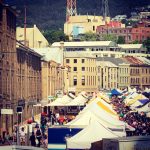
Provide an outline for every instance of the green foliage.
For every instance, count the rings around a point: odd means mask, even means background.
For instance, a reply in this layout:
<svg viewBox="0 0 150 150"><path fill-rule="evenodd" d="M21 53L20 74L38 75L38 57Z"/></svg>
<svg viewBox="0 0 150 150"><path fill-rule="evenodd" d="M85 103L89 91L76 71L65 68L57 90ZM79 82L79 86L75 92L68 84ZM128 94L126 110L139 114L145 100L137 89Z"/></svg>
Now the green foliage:
<svg viewBox="0 0 150 150"><path fill-rule="evenodd" d="M65 35L63 31L61 30L47 30L43 32L43 33L45 37L51 45L53 43L55 42L64 41L64 42L69 40L69 37Z"/></svg>
<svg viewBox="0 0 150 150"><path fill-rule="evenodd" d="M103 40L106 41L110 41L117 42L117 37L115 35L109 34L107 34L103 36Z"/></svg>
<svg viewBox="0 0 150 150"><path fill-rule="evenodd" d="M137 40L136 40L131 43L132 44L137 44L141 43Z"/></svg>
<svg viewBox="0 0 150 150"><path fill-rule="evenodd" d="M125 38L123 36L119 36L117 42L117 44L125 44Z"/></svg>
<svg viewBox="0 0 150 150"><path fill-rule="evenodd" d="M100 40L100 36L97 34L90 32L88 32L80 36L80 40L83 41L99 41Z"/></svg>
<svg viewBox="0 0 150 150"><path fill-rule="evenodd" d="M125 26L132 26L136 27L138 22L139 21L127 20L125 22Z"/></svg>
<svg viewBox="0 0 150 150"><path fill-rule="evenodd" d="M150 53L150 37L148 37L144 42L143 40L143 44L147 49L148 53Z"/></svg>

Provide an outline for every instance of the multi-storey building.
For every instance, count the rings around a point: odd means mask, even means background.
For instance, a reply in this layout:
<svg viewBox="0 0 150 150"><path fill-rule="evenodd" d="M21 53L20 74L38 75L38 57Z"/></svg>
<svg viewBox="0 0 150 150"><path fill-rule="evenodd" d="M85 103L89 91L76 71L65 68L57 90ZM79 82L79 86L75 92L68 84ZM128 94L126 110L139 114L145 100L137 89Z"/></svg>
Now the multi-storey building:
<svg viewBox="0 0 150 150"><path fill-rule="evenodd" d="M77 94L83 91L87 92L88 94L92 94L93 92L98 90L97 79L97 72L96 63L96 59L91 57L86 56L83 54L75 52L67 52L65 55L65 61L64 63L70 67L71 71L71 72L69 80L70 84L70 88L75 89L76 94Z"/></svg>
<svg viewBox="0 0 150 150"><path fill-rule="evenodd" d="M98 34L102 36L102 37L107 34L110 34L116 36L118 38L119 36L124 37L125 41L125 43L131 43L135 41L137 41L141 42L147 39L150 35L150 28L145 26L139 27L141 26L135 27L131 27L121 28L115 27L117 28L113 27L110 27L106 25L102 26L98 26L96 32Z"/></svg>
<svg viewBox="0 0 150 150"><path fill-rule="evenodd" d="M48 47L49 45L48 41L47 40L40 31L37 27L38 26L34 25L33 28L28 28L24 29L26 28L17 27L16 33L16 37L18 41L24 44L30 48L41 48Z"/></svg>
<svg viewBox="0 0 150 150"><path fill-rule="evenodd" d="M46 99L45 100L49 99L49 97L53 97L57 95L58 92L61 92L63 95L63 92L66 93L68 89L69 83L68 84L69 72L69 67L64 67L60 64L55 62L56 61L49 60L51 61L43 61L42 64L42 99Z"/></svg>
<svg viewBox="0 0 150 150"><path fill-rule="evenodd" d="M114 27L110 27L106 25L102 26L98 26L97 28L97 32L95 33L99 34L103 39L103 35L104 36L108 34L110 34L116 36L118 38L120 36L124 37L126 43L130 43L132 38L131 36L132 34L131 35L132 29L133 28L126 28Z"/></svg>
<svg viewBox="0 0 150 150"><path fill-rule="evenodd" d="M105 57L97 58L97 61L99 65L100 66L104 65L106 63L108 68L109 63L108 62L108 61L112 63L117 66L118 70L114 70L117 72L116 78L117 76L117 88L121 89L125 89L127 87L137 87L141 89L149 88L150 86L150 61L147 59L142 57L142 58L135 57L131 56L125 56L127 57L117 58ZM104 72L102 74L100 69L100 73L98 74L99 76L98 78L101 84L99 85L108 85L109 81L108 78L109 80L108 76L111 76L111 73L107 70L109 70L109 68L101 70ZM110 86L111 89L115 87L111 86ZM101 86L99 87L106 88L102 86ZM98 70L99 69L101 68L99 66Z"/></svg>
<svg viewBox="0 0 150 150"><path fill-rule="evenodd" d="M118 44L118 48L119 46L122 52L125 52L125 54L133 56L131 55L135 56L140 54L138 53L144 54L148 53L147 52L146 48L142 45L144 44Z"/></svg>
<svg viewBox="0 0 150 150"><path fill-rule="evenodd" d="M129 68L130 64L126 62L120 58L104 57L99 57L95 60L97 60L98 68L99 71L98 76L100 83L100 88L107 89L107 86L109 89L118 88L123 89L129 86ZM104 69L99 66L103 66L103 64L105 64L105 68ZM115 72L110 72L110 71L114 71ZM103 85L107 85L106 87Z"/></svg>
<svg viewBox="0 0 150 150"><path fill-rule="evenodd" d="M96 30L97 26L102 25L106 24L105 23L105 21L103 21L103 17L102 16L98 16L84 15L77 15L73 16L70 16L68 21L65 22L64 27L64 33L70 37L71 39L72 37L73 36L77 34L73 32L78 32L76 33L81 34L89 32L96 33ZM106 17L108 23L110 20L110 18L108 17Z"/></svg>
<svg viewBox="0 0 150 150"><path fill-rule="evenodd" d="M145 56L145 57L149 55L150 54L146 54L147 52L145 48L144 48L142 44L121 44L119 45L114 42L110 41L77 41L73 42L64 42L63 49L64 53L69 51L72 52L72 51L74 52L87 53L87 54L92 56L93 57L117 57L115 58L123 57L127 55L138 56ZM59 50L61 46L61 42L56 42L52 44L51 48L59 48Z"/></svg>
<svg viewBox="0 0 150 150"><path fill-rule="evenodd" d="M119 63L118 66L119 67L118 74L118 88L123 90L124 89L130 86L130 64L126 62L122 62L124 63Z"/></svg>
<svg viewBox="0 0 150 150"><path fill-rule="evenodd" d="M98 71L98 88L99 90L104 89L111 89L118 88L118 66L109 61L98 61L98 57L97 59L97 63L96 61L97 65Z"/></svg>
<svg viewBox="0 0 150 150"><path fill-rule="evenodd" d="M12 9L4 4L0 0L0 57L1 55L0 60L0 109L5 108L10 108L11 102L13 101L14 97L14 93L12 93L13 88L12 85L15 87L14 82L15 73L15 69L16 55L15 56L16 50L16 37L15 39L16 33L16 12ZM9 126L10 128L10 123L11 123L13 119L12 115L2 114L0 114L0 132L1 132L7 129L7 131Z"/></svg>
<svg viewBox="0 0 150 150"><path fill-rule="evenodd" d="M32 106L29 103L32 101L36 101L36 102L41 100L41 55L40 55L36 53L32 50L18 43L17 44L17 50L16 47L16 16L15 11L8 6L1 3L0 4L0 55L2 56L0 60L0 110L5 109L7 109L5 112L6 114L0 114L0 132L7 131L12 132L14 123L17 122L19 123L31 117ZM17 106L23 106L23 111L21 116L21 114L17 114L16 109ZM7 114L10 108L13 112L12 116ZM39 110L35 111L35 113Z"/></svg>
<svg viewBox="0 0 150 150"><path fill-rule="evenodd" d="M130 68L129 73L130 71L130 77L129 82L130 80L130 86L133 87L137 87L141 89L145 89L146 87L149 88L150 86L150 65L145 62L145 61L149 61L147 60L143 61L137 58L129 56L128 56L124 58L123 59L129 63L130 63Z"/></svg>
<svg viewBox="0 0 150 150"><path fill-rule="evenodd" d="M141 42L145 40L149 37L150 37L150 27L138 27L136 28L132 28L132 38L131 36L132 41L137 41Z"/></svg>
<svg viewBox="0 0 150 150"><path fill-rule="evenodd" d="M23 121L26 120L31 117L31 111L33 106L32 106L31 102L35 103L35 104L41 101L42 96L41 91L41 55L40 55L32 50L23 46L24 47L21 46L17 47L17 49L16 57L17 57L15 68L16 72L14 75L16 79L14 84L15 88L14 87L15 91L14 92L16 93L15 104L16 106L16 103L19 103L19 101L24 101L25 104L23 112L24 115L22 117ZM33 112L37 113L41 111L36 110ZM21 121L20 119L19 122Z"/></svg>

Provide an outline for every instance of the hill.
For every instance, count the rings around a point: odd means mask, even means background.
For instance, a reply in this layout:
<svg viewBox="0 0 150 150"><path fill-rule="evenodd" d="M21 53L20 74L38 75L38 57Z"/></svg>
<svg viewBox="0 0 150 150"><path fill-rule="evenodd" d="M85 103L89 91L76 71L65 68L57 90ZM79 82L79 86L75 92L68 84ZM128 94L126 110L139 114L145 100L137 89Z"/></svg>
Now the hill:
<svg viewBox="0 0 150 150"><path fill-rule="evenodd" d="M24 9L24 5L26 5L27 9L27 26L33 26L33 24L36 24L39 28L43 30L48 29L63 29L63 25L65 21L66 5L66 0L5 0L5 2L11 5L15 5L20 12L17 25L19 26L23 26ZM129 0L109 0L109 6L110 16L112 17L119 14L125 14L129 15L131 11L134 7L141 6L150 5L150 1L148 0L133 0L135 1ZM77 10L78 14L84 15L88 14L93 15L100 15L101 9L101 1L103 0L77 0Z"/></svg>

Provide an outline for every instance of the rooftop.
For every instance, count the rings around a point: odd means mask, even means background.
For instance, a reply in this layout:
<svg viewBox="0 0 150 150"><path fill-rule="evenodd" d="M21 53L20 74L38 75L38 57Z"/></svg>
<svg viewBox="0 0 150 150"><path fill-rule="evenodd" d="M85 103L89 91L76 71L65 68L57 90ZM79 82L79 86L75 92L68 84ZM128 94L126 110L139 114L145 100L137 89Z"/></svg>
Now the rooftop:
<svg viewBox="0 0 150 150"><path fill-rule="evenodd" d="M130 63L126 62L120 58L106 57L99 57L98 56L97 61L107 61L111 62L116 65L118 66L120 64L124 64L122 63L127 64L128 64Z"/></svg>
<svg viewBox="0 0 150 150"><path fill-rule="evenodd" d="M75 57L78 58L88 58L86 57L90 58L94 58L90 53L86 52L78 53L80 52L66 52L64 53L65 57L69 57L72 58L70 57L75 58Z"/></svg>
<svg viewBox="0 0 150 150"><path fill-rule="evenodd" d="M106 67L104 66L114 68L118 67L118 66L109 61L101 61L101 66Z"/></svg>
<svg viewBox="0 0 150 150"><path fill-rule="evenodd" d="M143 45L141 44L119 44L117 45L123 49L139 49L143 47Z"/></svg>
<svg viewBox="0 0 150 150"><path fill-rule="evenodd" d="M64 47L85 47L100 46L113 46L116 44L114 42L110 41L76 41L74 42L64 42ZM63 43L59 42L56 42L52 44L52 47L61 47L62 45L61 44Z"/></svg>
<svg viewBox="0 0 150 150"><path fill-rule="evenodd" d="M141 65L146 64L144 62L137 58L132 56L127 56L123 58L123 59L131 64L137 65Z"/></svg>

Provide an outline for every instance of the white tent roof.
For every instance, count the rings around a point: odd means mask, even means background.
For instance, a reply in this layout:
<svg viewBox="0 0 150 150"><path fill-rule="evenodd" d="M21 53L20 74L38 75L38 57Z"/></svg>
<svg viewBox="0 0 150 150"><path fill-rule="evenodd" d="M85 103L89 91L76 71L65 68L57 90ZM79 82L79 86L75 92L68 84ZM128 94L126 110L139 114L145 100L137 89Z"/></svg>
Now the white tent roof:
<svg viewBox="0 0 150 150"><path fill-rule="evenodd" d="M91 143L102 140L102 138L114 138L119 137L126 136L126 133L122 131L123 132L114 132L103 126L100 122L96 121L92 121L89 126L88 126L84 129L74 136L68 139L67 140L67 148L78 149L89 149L91 147Z"/></svg>
<svg viewBox="0 0 150 150"><path fill-rule="evenodd" d="M66 125L75 126L85 126L89 125L90 121L95 119L98 120L99 120L99 122L105 126L110 128L119 129L123 129L125 125L125 123L121 121L117 120L118 116L114 114L114 118L113 116L113 112L107 112L110 110L106 108L108 110L106 110L102 108L98 105L100 103L94 103L90 108L86 110L82 113L81 113L73 120Z"/></svg>
<svg viewBox="0 0 150 150"><path fill-rule="evenodd" d="M147 113L150 112L150 102L148 103L142 107L140 108L136 108L135 110L139 112L143 112Z"/></svg>
<svg viewBox="0 0 150 150"><path fill-rule="evenodd" d="M68 103L70 103L73 99L67 95L65 95L61 98L58 98L54 101L53 102L46 105L47 106L64 106Z"/></svg>
<svg viewBox="0 0 150 150"><path fill-rule="evenodd" d="M81 94L79 94L78 97L77 97L72 101L71 102L66 104L66 106L84 106L85 104L88 100L88 99Z"/></svg>
<svg viewBox="0 0 150 150"><path fill-rule="evenodd" d="M124 101L126 104L131 100L139 94L135 92L131 92L125 99Z"/></svg>
<svg viewBox="0 0 150 150"><path fill-rule="evenodd" d="M148 88L147 88L143 91L149 93L150 91L150 89Z"/></svg>
<svg viewBox="0 0 150 150"><path fill-rule="evenodd" d="M134 93L136 94L134 94L130 96L125 99L125 103L128 105L134 105L134 103L141 99L148 99L142 94ZM136 104L135 103L135 105L136 105Z"/></svg>
<svg viewBox="0 0 150 150"><path fill-rule="evenodd" d="M97 98L90 100L88 104L86 106L80 113L81 114L85 112L87 110L92 109L93 105L93 104L100 103L102 103L100 104L106 107L104 108L107 108L115 114L117 114L113 109L111 105L106 102L98 96ZM116 116L115 115L115 117L116 117Z"/></svg>

